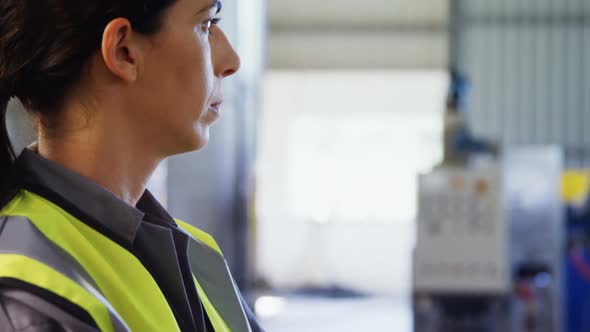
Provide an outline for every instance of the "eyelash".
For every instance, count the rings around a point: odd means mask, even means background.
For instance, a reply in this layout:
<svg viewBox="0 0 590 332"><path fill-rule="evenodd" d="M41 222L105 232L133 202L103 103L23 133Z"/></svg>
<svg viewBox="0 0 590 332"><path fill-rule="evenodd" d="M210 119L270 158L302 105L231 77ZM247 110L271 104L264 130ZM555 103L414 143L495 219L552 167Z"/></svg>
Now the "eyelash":
<svg viewBox="0 0 590 332"><path fill-rule="evenodd" d="M221 18L215 18L211 19L206 22L207 26L207 28L209 35L213 35L212 34L211 30L210 30L213 25L217 25L221 20Z"/></svg>

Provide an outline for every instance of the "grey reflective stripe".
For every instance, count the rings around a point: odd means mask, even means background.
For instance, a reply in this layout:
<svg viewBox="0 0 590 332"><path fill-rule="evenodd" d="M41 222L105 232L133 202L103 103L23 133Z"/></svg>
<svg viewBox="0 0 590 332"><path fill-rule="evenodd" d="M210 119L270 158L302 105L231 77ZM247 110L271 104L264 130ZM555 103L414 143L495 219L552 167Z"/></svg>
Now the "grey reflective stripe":
<svg viewBox="0 0 590 332"><path fill-rule="evenodd" d="M28 218L17 216L2 216L0 222L2 231L0 234L0 253L9 254L16 254L25 256L47 265L80 285L105 305L110 315L115 332L128 332L130 329L108 301L101 293L93 280L79 263L65 251L45 237L32 223Z"/></svg>
<svg viewBox="0 0 590 332"><path fill-rule="evenodd" d="M238 295L238 290L232 278L224 257L217 252L189 234L191 240L189 243L189 259L192 271L202 288L213 305L232 332L252 332Z"/></svg>

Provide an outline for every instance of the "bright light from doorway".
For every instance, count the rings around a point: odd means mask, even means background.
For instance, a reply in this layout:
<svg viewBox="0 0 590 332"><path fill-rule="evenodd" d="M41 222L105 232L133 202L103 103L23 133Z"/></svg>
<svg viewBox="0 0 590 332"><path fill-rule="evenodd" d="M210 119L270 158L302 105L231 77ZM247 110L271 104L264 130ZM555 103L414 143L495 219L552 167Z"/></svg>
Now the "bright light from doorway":
<svg viewBox="0 0 590 332"><path fill-rule="evenodd" d="M257 316L263 319L268 319L276 316L280 314L285 310L287 303L286 299L280 297L268 296L262 296L256 300L255 305L255 309Z"/></svg>
<svg viewBox="0 0 590 332"><path fill-rule="evenodd" d="M265 113L261 130L268 132L280 128L260 143L261 158L276 165L277 157L285 160L286 192L290 213L298 220L316 222L323 224L333 222L378 222L395 223L412 221L416 214L416 177L419 172L427 171L441 159L442 116L448 76L442 72L384 71L377 72L270 72L267 82ZM272 153L268 148L282 149L281 153Z"/></svg>
<svg viewBox="0 0 590 332"><path fill-rule="evenodd" d="M264 96L259 125L256 190L257 236L257 270L272 286L289 289L311 285L339 285L377 293L405 294L409 292L411 276L411 251L414 244L414 220L417 213L417 175L429 171L442 158L442 131L448 75L442 71L272 71L266 74Z"/></svg>

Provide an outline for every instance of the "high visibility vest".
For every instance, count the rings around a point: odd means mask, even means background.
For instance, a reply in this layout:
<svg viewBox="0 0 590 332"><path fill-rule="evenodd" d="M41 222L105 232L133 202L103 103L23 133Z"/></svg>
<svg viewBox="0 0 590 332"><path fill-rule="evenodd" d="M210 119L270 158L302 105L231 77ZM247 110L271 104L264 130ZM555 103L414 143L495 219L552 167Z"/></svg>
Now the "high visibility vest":
<svg viewBox="0 0 590 332"><path fill-rule="evenodd" d="M70 302L85 310L101 331L114 332L141 331L180 331L172 310L156 282L140 261L126 249L73 216L57 205L34 193L22 190L0 212L0 283L15 280L49 292ZM208 316L216 332L251 332L237 289L218 246L211 236L177 219L177 224L191 237L189 248L190 263L198 293Z"/></svg>

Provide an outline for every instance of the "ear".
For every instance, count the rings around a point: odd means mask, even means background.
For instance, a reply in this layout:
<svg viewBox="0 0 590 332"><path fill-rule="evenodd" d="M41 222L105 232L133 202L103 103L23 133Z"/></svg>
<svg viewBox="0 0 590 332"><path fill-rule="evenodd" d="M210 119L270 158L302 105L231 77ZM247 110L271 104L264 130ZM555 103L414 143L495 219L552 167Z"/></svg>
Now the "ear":
<svg viewBox="0 0 590 332"><path fill-rule="evenodd" d="M118 18L111 21L104 30L101 47L102 58L106 66L112 74L126 82L133 82L137 79L139 63L142 55L140 42L137 35L133 31L129 20L122 18Z"/></svg>

